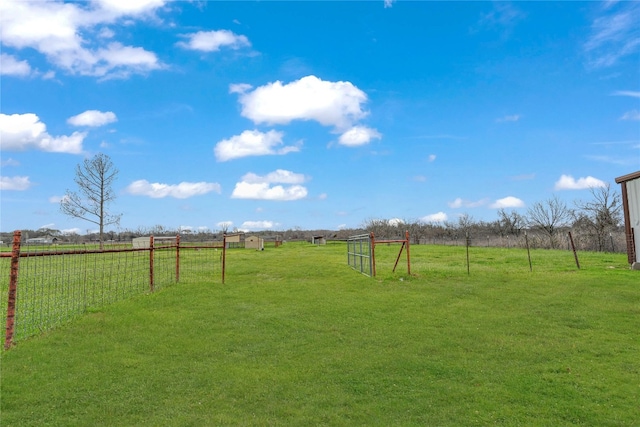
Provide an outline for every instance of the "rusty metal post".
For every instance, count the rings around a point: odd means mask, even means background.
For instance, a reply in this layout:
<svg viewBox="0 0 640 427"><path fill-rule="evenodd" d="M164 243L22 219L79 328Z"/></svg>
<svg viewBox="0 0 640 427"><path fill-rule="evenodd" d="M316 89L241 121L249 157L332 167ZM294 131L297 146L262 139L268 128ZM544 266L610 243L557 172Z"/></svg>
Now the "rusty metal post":
<svg viewBox="0 0 640 427"><path fill-rule="evenodd" d="M530 253L530 248L528 238L526 230L524 233L526 245L527 252L528 256L528 260L530 269L530 272L532 272L532 265Z"/></svg>
<svg viewBox="0 0 640 427"><path fill-rule="evenodd" d="M226 245L227 247L226 238L226 234L224 234L223 237L222 261L222 270L221 274L222 278L222 284L226 283L225 282L225 278L226 260Z"/></svg>
<svg viewBox="0 0 640 427"><path fill-rule="evenodd" d="M154 292L154 236L152 235L150 236L149 249L149 257L150 263L149 267L150 279L150 292Z"/></svg>
<svg viewBox="0 0 640 427"><path fill-rule="evenodd" d="M8 293L8 299L6 323L6 331L4 348L7 350L11 347L13 340L15 325L16 297L17 297L17 287L19 272L20 246L21 240L21 231L14 231L12 246L12 251L10 271L10 277Z"/></svg>
<svg viewBox="0 0 640 427"><path fill-rule="evenodd" d="M178 283L180 278L180 235L177 235L176 238L176 283Z"/></svg>
<svg viewBox="0 0 640 427"><path fill-rule="evenodd" d="M470 263L469 250L470 242L469 233L467 232L465 233L466 249L466 256L467 272L469 276L470 274Z"/></svg>
<svg viewBox="0 0 640 427"><path fill-rule="evenodd" d="M568 237L569 235L570 242L573 252L577 268L580 269L580 266L577 253L572 236L571 232L568 232Z"/></svg>
<svg viewBox="0 0 640 427"><path fill-rule="evenodd" d="M405 233L406 242L407 258L407 269L408 275L411 275L410 264L410 238L408 230L406 230Z"/></svg>

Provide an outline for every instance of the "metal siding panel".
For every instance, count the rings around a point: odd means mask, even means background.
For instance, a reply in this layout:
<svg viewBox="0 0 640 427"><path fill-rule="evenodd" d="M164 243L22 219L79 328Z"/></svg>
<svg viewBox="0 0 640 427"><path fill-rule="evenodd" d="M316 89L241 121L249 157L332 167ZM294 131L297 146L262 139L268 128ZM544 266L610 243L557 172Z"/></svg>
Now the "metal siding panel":
<svg viewBox="0 0 640 427"><path fill-rule="evenodd" d="M640 179L634 179L636 180L627 181L626 183L628 203L629 213L629 219L631 227L634 229L634 235L636 236L635 245L636 260L637 262L640 252Z"/></svg>

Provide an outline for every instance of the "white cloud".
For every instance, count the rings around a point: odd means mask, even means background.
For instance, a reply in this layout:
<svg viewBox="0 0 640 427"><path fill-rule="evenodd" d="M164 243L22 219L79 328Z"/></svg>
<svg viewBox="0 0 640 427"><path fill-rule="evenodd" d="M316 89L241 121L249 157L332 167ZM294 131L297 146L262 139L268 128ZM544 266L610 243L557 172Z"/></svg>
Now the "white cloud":
<svg viewBox="0 0 640 427"><path fill-rule="evenodd" d="M380 139L381 135L377 130L363 126L354 126L342 134L339 138L339 144L352 147L368 144L373 138Z"/></svg>
<svg viewBox="0 0 640 427"><path fill-rule="evenodd" d="M518 22L525 18L526 14L514 7L513 4L505 2L493 2L493 11L481 15L480 25L490 28L500 28L506 31L505 35L508 35Z"/></svg>
<svg viewBox="0 0 640 427"><path fill-rule="evenodd" d="M228 30L219 30L217 31L201 31L194 33L183 35L188 40L185 42L178 42L177 45L186 49L202 51L208 52L219 51L221 47L227 47L233 49L239 49L243 47L251 46L251 44L246 36L242 35L238 35Z"/></svg>
<svg viewBox="0 0 640 427"><path fill-rule="evenodd" d="M12 158L8 158L6 159L1 159L0 162L0 166L4 167L11 166L20 166L20 162Z"/></svg>
<svg viewBox="0 0 640 427"><path fill-rule="evenodd" d="M591 35L584 45L584 49L587 56L589 65L594 68L603 68L615 65L628 56L636 55L640 48L640 35L637 30L640 19L640 8L636 2L618 2L609 7L604 8L603 13L594 20L591 27Z"/></svg>
<svg viewBox="0 0 640 427"><path fill-rule="evenodd" d="M428 157L428 162L434 162L436 159L437 158L435 154L430 154Z"/></svg>
<svg viewBox="0 0 640 427"><path fill-rule="evenodd" d="M229 87L229 93L237 93L242 94L250 90L253 86L249 84L239 83L241 84L230 84Z"/></svg>
<svg viewBox="0 0 640 427"><path fill-rule="evenodd" d="M212 192L221 193L221 188L218 183L196 182L197 183L183 182L177 185L173 185L158 183L150 183L146 180L138 180L131 183L125 190L128 194L147 196L153 198L175 197L173 198L183 199L206 194Z"/></svg>
<svg viewBox="0 0 640 427"><path fill-rule="evenodd" d="M264 176L260 176L251 172L247 173L242 177L242 181L250 183L273 183L296 184L300 184L306 181L306 177L304 175L281 169L279 169Z"/></svg>
<svg viewBox="0 0 640 427"><path fill-rule="evenodd" d="M48 201L53 204L57 204L61 202L64 199L68 197L69 196L63 195L65 196L53 196L49 197Z"/></svg>
<svg viewBox="0 0 640 427"><path fill-rule="evenodd" d="M510 208L520 208L525 206L525 203L521 199L511 196L509 196L504 198L496 200L495 202L490 205L490 207L495 209Z"/></svg>
<svg viewBox="0 0 640 427"><path fill-rule="evenodd" d="M640 98L640 91L616 91L611 95L618 96L627 96L631 97Z"/></svg>
<svg viewBox="0 0 640 427"><path fill-rule="evenodd" d="M80 126L97 127L112 123L117 121L117 117L114 113L110 111L106 112L102 112L97 110L88 110L84 112L75 116L69 118L66 122L74 126Z"/></svg>
<svg viewBox="0 0 640 427"><path fill-rule="evenodd" d="M29 149L35 149L43 151L77 154L81 153L83 148L82 145L87 133L81 132L75 132L69 136L63 136L53 137L46 132L46 125L40 121L39 117L31 112L24 114L14 114L10 115L0 114L0 139L2 150L11 151L23 151Z"/></svg>
<svg viewBox="0 0 640 427"><path fill-rule="evenodd" d="M61 234L66 235L71 235L80 234L82 230L80 228L74 227L76 228L72 228L60 230Z"/></svg>
<svg viewBox="0 0 640 427"><path fill-rule="evenodd" d="M214 153L217 160L222 162L238 158L249 156L274 155L283 155L292 152L300 151L298 146L284 146L277 149L275 148L283 144L282 138L284 134L282 132L271 130L265 133L255 130L246 130L240 134L225 140L219 141L214 148Z"/></svg>
<svg viewBox="0 0 640 427"><path fill-rule="evenodd" d="M391 8L396 0L384 0L384 8Z"/></svg>
<svg viewBox="0 0 640 427"><path fill-rule="evenodd" d="M299 185L295 185L287 187L281 185L271 186L267 183L259 183L237 182L232 194L231 198L245 199L268 200L287 201L298 200L307 197L307 189L304 187Z"/></svg>
<svg viewBox="0 0 640 427"><path fill-rule="evenodd" d="M3 53L0 53L0 75L15 76L28 76L31 72L31 68L27 61L21 61L15 58L14 56Z"/></svg>
<svg viewBox="0 0 640 427"><path fill-rule="evenodd" d="M0 190L4 190L23 191L28 189L32 186L28 176L16 176L12 177L0 176Z"/></svg>
<svg viewBox="0 0 640 427"><path fill-rule="evenodd" d="M640 121L640 111L636 110L632 110L623 114L623 116L619 119L621 120Z"/></svg>
<svg viewBox="0 0 640 427"><path fill-rule="evenodd" d="M569 175L562 175L559 180L555 184L555 190L578 190L601 187L606 187L606 183L596 178L589 176L583 178L575 179Z"/></svg>
<svg viewBox="0 0 640 427"><path fill-rule="evenodd" d="M448 204L450 208L459 208L463 207L468 208L473 208L485 205L487 203L487 199L483 199L476 201L470 201L459 198L456 198L453 202L449 202Z"/></svg>
<svg viewBox="0 0 640 427"><path fill-rule="evenodd" d="M253 173L248 173L243 176L241 181L236 184L231 197L241 199L287 201L298 200L307 197L307 189L301 185L307 178L303 175L280 169L263 176L259 176ZM278 185L271 186L275 184L289 184L288 186Z"/></svg>
<svg viewBox="0 0 640 427"><path fill-rule="evenodd" d="M388 225L396 227L405 223L406 222L399 218L392 218L387 221Z"/></svg>
<svg viewBox="0 0 640 427"><path fill-rule="evenodd" d="M263 123L272 124L287 124L295 120L313 120L325 126L332 126L341 131L348 129L355 123L366 116L367 112L363 110L363 104L367 102L367 95L351 83L342 81L334 82L322 80L315 76L311 75L287 84L277 81L249 91L247 86L234 85L230 89L240 94L239 101L242 106L241 114L257 124Z"/></svg>
<svg viewBox="0 0 640 427"><path fill-rule="evenodd" d="M157 0L145 1L119 1L112 0L87 3L7 1L3 2L0 23L2 27L2 44L17 49L33 49L44 55L49 62L72 74L96 76L104 78L126 77L133 73L144 73L163 67L156 55L139 47L124 46L116 42L103 46L104 37L94 37L94 28L114 23L121 18L134 19L141 18L163 5L164 1Z"/></svg>
<svg viewBox="0 0 640 427"><path fill-rule="evenodd" d="M513 114L515 115L509 115L496 119L496 122L500 123L505 122L515 122L519 121L522 116L517 114Z"/></svg>
<svg viewBox="0 0 640 427"><path fill-rule="evenodd" d="M240 229L244 231L270 229L274 228L277 224L272 221L244 221L241 226Z"/></svg>
<svg viewBox="0 0 640 427"><path fill-rule="evenodd" d="M428 223L439 223L447 221L448 217L446 213L442 212L438 212L433 214L427 215L419 219L423 222Z"/></svg>
<svg viewBox="0 0 640 427"><path fill-rule="evenodd" d="M102 10L117 16L122 15L138 15L148 13L157 8L161 7L165 4L165 0L94 0L94 2L98 4Z"/></svg>

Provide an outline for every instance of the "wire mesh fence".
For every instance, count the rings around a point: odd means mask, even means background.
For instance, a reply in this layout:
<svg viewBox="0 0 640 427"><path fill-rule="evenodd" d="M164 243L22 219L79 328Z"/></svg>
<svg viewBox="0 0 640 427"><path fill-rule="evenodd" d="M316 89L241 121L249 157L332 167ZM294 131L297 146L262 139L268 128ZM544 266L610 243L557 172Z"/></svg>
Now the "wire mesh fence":
<svg viewBox="0 0 640 427"><path fill-rule="evenodd" d="M5 348L17 341L43 332L68 321L92 308L99 308L133 296L150 292L180 281L203 280L220 281L223 250L214 242L181 246L178 238L171 240L162 240L156 247L152 242L147 247L135 248L130 244L106 245L102 248L83 245L61 247L39 246L18 246L18 251L3 252L0 261L0 267L2 295L10 296L0 306L2 318L7 320Z"/></svg>

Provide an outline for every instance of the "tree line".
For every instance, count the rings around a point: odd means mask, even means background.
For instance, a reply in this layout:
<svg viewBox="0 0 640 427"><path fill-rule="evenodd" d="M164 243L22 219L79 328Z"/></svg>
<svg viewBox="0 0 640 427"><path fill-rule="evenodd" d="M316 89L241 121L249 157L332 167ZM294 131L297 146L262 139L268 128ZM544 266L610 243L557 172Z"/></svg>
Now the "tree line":
<svg viewBox="0 0 640 427"><path fill-rule="evenodd" d="M523 236L529 233L534 247L558 248L564 244L564 236L569 230L575 234L582 249L598 251L624 251L624 232L622 228L622 206L620 194L608 186L590 188L590 200L576 200L571 206L555 196L533 204L523 213L513 210L501 209L497 211L497 219L490 221L475 220L472 216L466 213L459 216L456 221L434 222L425 222L421 220L368 219L358 228L336 230L304 230L297 228L280 231L269 230L251 233L279 240L309 240L314 236L323 236L329 239L344 240L351 235L372 232L377 236L387 238L403 236L405 230L409 231L413 244L426 243L438 243L449 244L463 239L486 240L487 246L521 245ZM61 235L60 231L51 229L25 230L23 235L34 237L49 235L62 237L66 241L77 243L89 240L103 245L105 241L119 242L146 235L164 236L180 234L182 239L199 241L222 239L223 234L230 232L226 226L218 230L173 230L160 225L149 227L139 227L134 230L105 230L109 225L118 227L122 215L111 212L110 205L116 198L112 186L119 173L108 155L100 153L76 166L74 181L78 191L67 190L60 203L61 212L71 217L84 220L98 226L98 232L85 235ZM8 232L0 237L6 244L12 240Z"/></svg>

